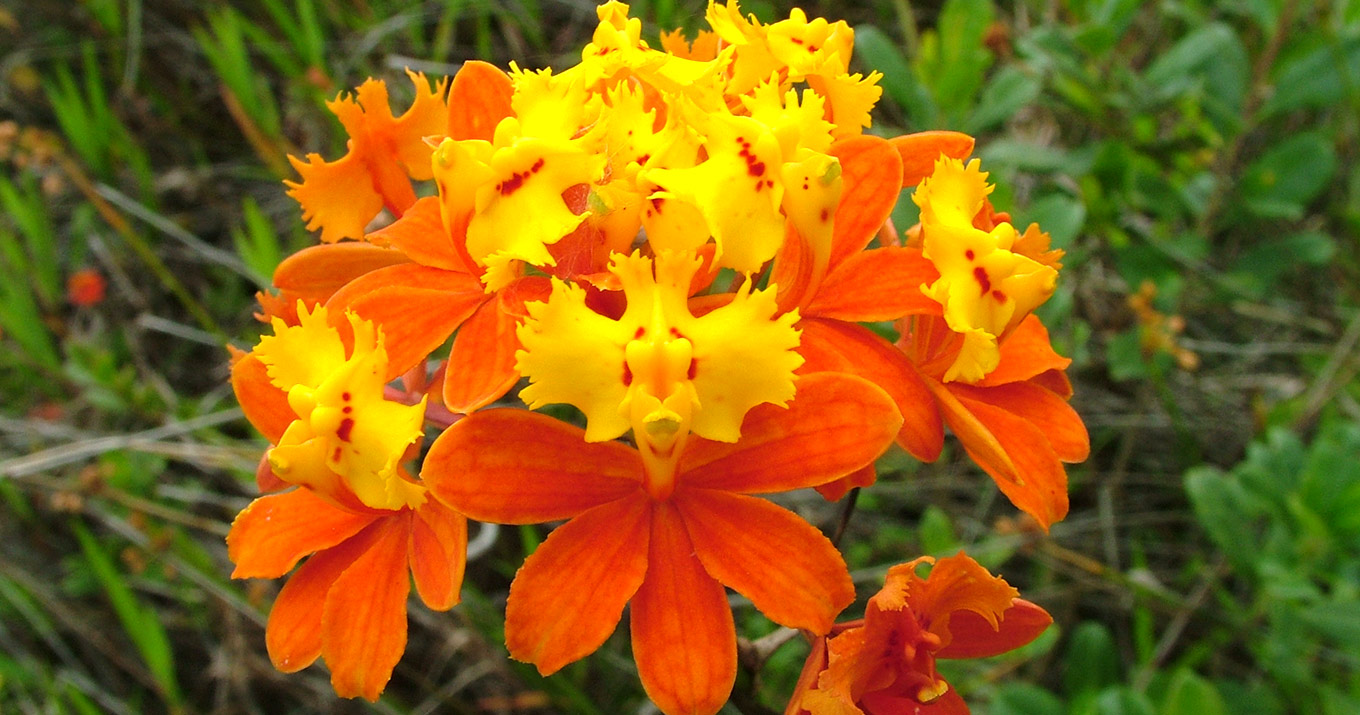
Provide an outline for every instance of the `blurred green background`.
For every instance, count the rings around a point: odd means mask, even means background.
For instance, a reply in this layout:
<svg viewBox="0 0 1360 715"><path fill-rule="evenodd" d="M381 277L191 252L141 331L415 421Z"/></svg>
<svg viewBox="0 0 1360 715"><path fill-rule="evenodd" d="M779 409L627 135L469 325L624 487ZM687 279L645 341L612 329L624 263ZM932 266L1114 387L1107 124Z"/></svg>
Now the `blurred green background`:
<svg viewBox="0 0 1360 715"><path fill-rule="evenodd" d="M1360 172L1360 1L1032 0L1027 2L866 0L804 3L806 11L856 26L857 69L884 72L875 133L947 128L972 133L997 189L992 200L1022 225L1036 220L1068 254L1058 293L1041 311L1061 352L1074 358L1075 405L1092 431L1092 459L1070 469L1073 512L1046 537L1032 531L956 448L930 466L890 452L880 484L864 492L842 544L863 598L875 591L888 564L965 548L1053 613L1057 626L1028 648L990 661L945 664L945 674L980 713L1187 714L1360 712ZM335 702L322 667L283 677L268 664L261 627L278 582L230 582L223 538L234 514L249 501L263 443L242 419L227 383L227 343L248 349L260 335L253 300L282 256L313 242L282 186L289 152L339 157L346 137L322 103L370 76L398 79L404 67L450 76L464 59L561 67L574 63L596 20L590 1L351 1L9 0L0 1L0 712L648 712L622 632L595 655L547 680L506 659L498 630L509 577L543 529L508 530L470 566L463 604L448 615L411 608L411 644L379 704ZM754 673L743 669L729 712L781 712L807 649L795 639ZM659 29L702 26L703 2L634 2L651 41ZM839 509L800 493L783 502L830 529ZM774 630L750 605L737 604L738 629L751 638ZM786 16L791 3L750 2L743 7L768 22ZM913 204L903 201L897 225L911 225ZM410 83L391 82L400 107Z"/></svg>

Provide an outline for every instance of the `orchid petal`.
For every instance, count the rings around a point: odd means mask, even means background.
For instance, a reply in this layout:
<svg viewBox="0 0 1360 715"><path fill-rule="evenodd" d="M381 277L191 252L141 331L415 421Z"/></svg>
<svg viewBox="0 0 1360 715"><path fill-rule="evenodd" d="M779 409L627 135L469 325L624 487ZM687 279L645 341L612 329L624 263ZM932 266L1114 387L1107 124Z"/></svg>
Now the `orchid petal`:
<svg viewBox="0 0 1360 715"><path fill-rule="evenodd" d="M296 489L285 493L258 498L237 516L227 537L228 554L235 566L231 578L276 578L287 573L305 556L331 548L350 538L379 517L381 513L359 513L338 509L306 489Z"/></svg>
<svg viewBox="0 0 1360 715"><path fill-rule="evenodd" d="M726 444L694 437L680 459L680 484L749 494L776 492L818 485L850 473L872 462L889 446L902 421L888 394L861 378L834 372L800 376L797 395L787 409L765 404L752 410L743 424L741 441Z"/></svg>
<svg viewBox="0 0 1360 715"><path fill-rule="evenodd" d="M646 496L640 493L590 509L553 531L521 567L512 583L506 608L506 643L513 659L534 663L545 676L597 650L615 629L625 605L638 590L648 570L648 543L652 509Z"/></svg>
<svg viewBox="0 0 1360 715"><path fill-rule="evenodd" d="M451 507L473 519L503 523L537 523L574 517L589 509L622 498L639 489L643 467L636 451L616 442L586 443L580 429L544 415L513 409L483 410L457 422L436 439L425 459L421 478L434 494Z"/></svg>
<svg viewBox="0 0 1360 715"><path fill-rule="evenodd" d="M392 671L405 649L407 634L406 603L411 581L407 573L410 512L406 511L374 524L376 542L337 578L327 594L321 620L323 654L331 674L331 684L340 697L363 697L371 702L375 702L390 678Z"/></svg>
<svg viewBox="0 0 1360 715"><path fill-rule="evenodd" d="M646 578L633 599L630 618L633 652L644 689L653 702L667 715L713 715L725 704L735 681L737 661L735 626L723 587L703 568L675 505L660 502L654 509Z"/></svg>
<svg viewBox="0 0 1360 715"><path fill-rule="evenodd" d="M692 541L695 554L711 576L750 599L755 607L776 623L825 635L838 613L854 601L855 591L839 551L823 534L796 515L763 499L705 489L687 489L677 492L674 500Z"/></svg>

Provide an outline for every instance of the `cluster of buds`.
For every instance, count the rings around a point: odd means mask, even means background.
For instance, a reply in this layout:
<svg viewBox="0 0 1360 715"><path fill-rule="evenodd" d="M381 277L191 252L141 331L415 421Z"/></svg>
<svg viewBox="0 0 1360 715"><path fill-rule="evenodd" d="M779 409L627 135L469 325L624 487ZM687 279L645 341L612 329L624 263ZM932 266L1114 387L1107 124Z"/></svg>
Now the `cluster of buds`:
<svg viewBox="0 0 1360 715"><path fill-rule="evenodd" d="M1026 643L1047 626L1047 615L963 555L941 561L924 581L911 562L892 572L861 627L835 625L856 594L839 551L817 528L760 495L813 487L830 500L875 481L874 462L894 441L925 462L939 458L946 424L1012 501L1046 529L1067 511L1065 463L1084 459L1089 445L1064 370L1033 310L1052 294L1061 255L1036 226L1020 232L987 199L990 188L965 135L941 130L888 139L865 134L881 76L849 73L853 30L794 10L786 20L764 25L729 2L708 7L709 25L691 42L673 32L652 49L625 4L608 2L579 64L558 73L467 62L450 82L410 73L416 99L395 117L383 82L372 79L328 105L351 136L343 158L293 160L302 180L289 188L322 243L285 259L261 303L275 333L233 361L233 385L249 420L272 442L256 476L264 495L239 515L227 540L237 577L279 578L307 559L280 591L265 638L275 666L291 672L324 657L339 695L377 698L405 647L409 583L434 610L456 605L465 562L467 519L506 524L562 522L525 561L509 590L505 634L510 655L549 674L601 647L628 609L633 653L646 694L666 713L715 713L728 698L737 672L737 639L726 588L742 594L772 621L805 631L817 644L790 712L888 712L874 702L959 703L934 670L934 658L998 652ZM915 186L921 224L899 234L889 217L903 189ZM582 419L567 422L532 410L551 404L574 406ZM520 383L524 409L496 405ZM895 325L895 343L864 324ZM895 676L859 678L880 665Z"/></svg>

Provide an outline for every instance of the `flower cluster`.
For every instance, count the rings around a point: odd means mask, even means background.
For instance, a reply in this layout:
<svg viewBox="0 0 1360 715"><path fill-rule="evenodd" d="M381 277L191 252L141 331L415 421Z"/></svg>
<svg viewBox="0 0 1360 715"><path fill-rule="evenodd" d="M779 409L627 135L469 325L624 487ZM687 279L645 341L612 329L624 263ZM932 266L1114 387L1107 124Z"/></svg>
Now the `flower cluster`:
<svg viewBox="0 0 1360 715"><path fill-rule="evenodd" d="M328 105L349 134L348 152L335 162L309 154L289 192L322 242L284 260L260 303L274 333L233 361L232 384L248 417L271 443L257 475L263 495L238 516L227 541L237 577L278 578L306 559L279 594L265 636L275 666L291 672L324 657L339 695L377 698L404 649L409 583L433 610L456 605L466 557L466 519L515 525L561 522L516 573L505 611L509 654L549 674L601 647L628 609L634 658L648 696L666 713L714 713L726 702L737 673L737 637L725 589L743 594L772 621L807 632L817 645L793 707L819 712L898 712L885 703L958 698L934 672L932 659L1000 652L1038 635L1048 616L963 556L942 560L924 581L911 562L894 570L860 626L834 625L856 595L840 552L818 529L762 496L811 486L831 500L875 480L873 463L894 441L925 462L939 458L946 424L1010 499L1046 529L1067 513L1065 463L1084 459L1089 445L1064 370L1033 310L1053 293L1061 255L1035 225L1021 232L987 201L990 188L965 135L940 130L887 139L865 134L881 76L850 73L852 29L801 13L764 25L731 1L707 8L710 27L691 41L672 32L654 49L621 2L606 3L579 63L559 72L467 62L450 81L410 73L416 99L395 117L383 81L370 80ZM922 222L900 234L889 219L901 191L914 186ZM582 418L570 423L533 410L552 404L573 406ZM517 384L525 410L501 402Z"/></svg>

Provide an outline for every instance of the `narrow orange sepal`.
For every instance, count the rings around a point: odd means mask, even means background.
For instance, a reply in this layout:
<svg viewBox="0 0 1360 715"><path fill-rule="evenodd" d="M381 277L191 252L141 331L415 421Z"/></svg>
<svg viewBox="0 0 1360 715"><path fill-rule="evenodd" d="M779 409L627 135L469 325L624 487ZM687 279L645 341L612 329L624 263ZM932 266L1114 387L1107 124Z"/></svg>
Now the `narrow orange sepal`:
<svg viewBox="0 0 1360 715"><path fill-rule="evenodd" d="M488 298L479 280L470 274L411 264L402 264L365 274L335 293L327 304L328 309L337 316L348 310L376 324L383 333L388 358L387 378L392 379L405 373L436 349Z"/></svg>
<svg viewBox="0 0 1360 715"><path fill-rule="evenodd" d="M863 249L889 218L900 194L901 156L887 140L869 135L860 135L838 141L830 149L831 154L839 159L844 188L835 214L830 266L836 266L854 253Z"/></svg>
<svg viewBox="0 0 1360 715"><path fill-rule="evenodd" d="M449 410L456 413L469 413L486 406L503 396L520 379L515 367L515 353L520 347L516 332L519 322L515 316L505 312L497 299L485 303L464 323L455 339L446 369L443 387L443 400Z"/></svg>
<svg viewBox="0 0 1360 715"><path fill-rule="evenodd" d="M889 140L900 156L903 171L901 182L903 188L914 186L933 173L936 161L942 155L961 160L971 154L976 141L970 136L959 132L943 130L932 130L895 137Z"/></svg>
<svg viewBox="0 0 1360 715"><path fill-rule="evenodd" d="M407 634L406 600L411 586L407 571L410 512L405 510L374 525L376 532L374 544L339 576L327 594L321 620L323 653L331 675L332 686L340 697L362 697L374 703L387 683L395 666L405 649Z"/></svg>
<svg viewBox="0 0 1360 715"><path fill-rule="evenodd" d="M815 486L850 473L872 462L888 447L902 424L901 417L887 392L860 377L838 373L816 373L799 377L796 396L786 409L767 404L751 409L743 423L740 441L730 444L695 437L681 457L679 482L694 487L750 494L770 493Z"/></svg>
<svg viewBox="0 0 1360 715"><path fill-rule="evenodd" d="M381 515L377 513L359 513L338 509L306 489L295 489L285 493L258 498L237 516L226 539L229 559L236 565L231 578L277 578L287 573L304 557L335 546L353 536Z"/></svg>
<svg viewBox="0 0 1360 715"><path fill-rule="evenodd" d="M507 74L493 65L482 61L471 60L464 62L454 77L449 94L448 136L457 140L475 139L489 141L493 139L496 126L504 118L512 115L511 98L513 94L513 87Z"/></svg>
<svg viewBox="0 0 1360 715"><path fill-rule="evenodd" d="M595 506L618 500L639 489L642 471L641 460L636 451L617 442L585 443L582 430L542 414L510 409L491 409L461 419L436 439L425 459L421 478L436 496L461 513L477 520L516 524L535 523L571 518Z"/></svg>
<svg viewBox="0 0 1360 715"><path fill-rule="evenodd" d="M895 441L917 458L930 463L939 457L943 445L943 426L939 410L926 385L899 350L863 326L837 321L806 318L799 324L802 329L800 352L806 361L800 372L844 372L861 376L888 392L904 419Z"/></svg>
<svg viewBox="0 0 1360 715"><path fill-rule="evenodd" d="M735 626L723 587L706 571L695 554L694 546L674 505L662 502L655 506L646 580L631 602L630 622L633 652L644 689L653 702L667 715L713 715L724 705L735 682L737 659Z"/></svg>

